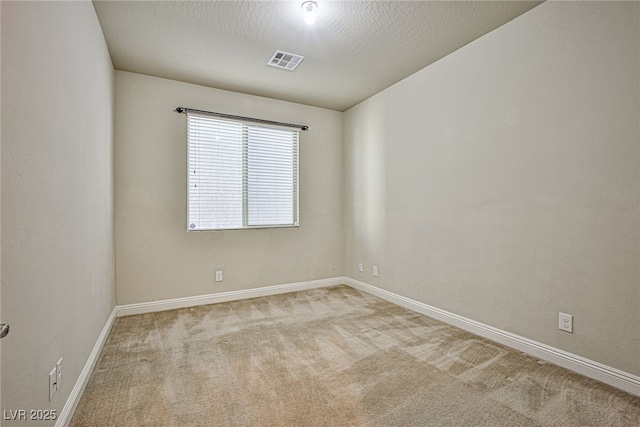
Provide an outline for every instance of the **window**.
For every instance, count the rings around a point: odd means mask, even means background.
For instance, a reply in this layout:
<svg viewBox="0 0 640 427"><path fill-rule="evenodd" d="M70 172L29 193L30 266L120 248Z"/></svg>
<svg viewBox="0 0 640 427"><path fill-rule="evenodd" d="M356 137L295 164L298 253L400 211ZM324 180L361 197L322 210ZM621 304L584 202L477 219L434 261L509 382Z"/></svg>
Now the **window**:
<svg viewBox="0 0 640 427"><path fill-rule="evenodd" d="M298 226L298 130L294 130L256 125L239 121L226 120L198 114L187 113L188 209L188 231Z"/></svg>

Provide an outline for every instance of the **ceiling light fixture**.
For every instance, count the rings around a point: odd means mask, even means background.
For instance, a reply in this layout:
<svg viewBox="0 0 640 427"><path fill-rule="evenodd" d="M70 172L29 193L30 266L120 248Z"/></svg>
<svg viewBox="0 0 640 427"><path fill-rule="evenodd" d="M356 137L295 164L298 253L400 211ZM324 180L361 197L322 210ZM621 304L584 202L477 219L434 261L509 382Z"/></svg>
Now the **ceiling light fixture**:
<svg viewBox="0 0 640 427"><path fill-rule="evenodd" d="M304 14L304 20L307 25L312 25L316 18L317 3L313 1L304 1L301 6Z"/></svg>

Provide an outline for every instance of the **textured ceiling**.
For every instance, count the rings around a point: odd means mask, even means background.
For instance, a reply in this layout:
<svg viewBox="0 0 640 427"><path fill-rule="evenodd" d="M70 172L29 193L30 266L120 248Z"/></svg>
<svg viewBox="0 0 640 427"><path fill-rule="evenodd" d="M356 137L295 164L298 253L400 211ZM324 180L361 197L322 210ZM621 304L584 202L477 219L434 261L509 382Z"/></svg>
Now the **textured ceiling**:
<svg viewBox="0 0 640 427"><path fill-rule="evenodd" d="M304 24L300 1L93 1L116 69L134 72L343 111L531 9L540 3L531 1L318 1L317 18L312 26ZM276 49L301 55L306 58L295 71L291 72L266 65Z"/></svg>

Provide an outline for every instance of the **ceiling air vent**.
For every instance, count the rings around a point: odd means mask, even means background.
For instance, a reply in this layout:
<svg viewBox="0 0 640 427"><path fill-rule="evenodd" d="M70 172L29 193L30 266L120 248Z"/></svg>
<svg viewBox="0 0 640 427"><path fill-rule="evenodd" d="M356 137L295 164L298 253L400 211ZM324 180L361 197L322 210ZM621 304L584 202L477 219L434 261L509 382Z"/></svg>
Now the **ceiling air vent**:
<svg viewBox="0 0 640 427"><path fill-rule="evenodd" d="M293 54L278 50L277 49L267 64L268 65L292 71L301 63L304 58L303 56Z"/></svg>

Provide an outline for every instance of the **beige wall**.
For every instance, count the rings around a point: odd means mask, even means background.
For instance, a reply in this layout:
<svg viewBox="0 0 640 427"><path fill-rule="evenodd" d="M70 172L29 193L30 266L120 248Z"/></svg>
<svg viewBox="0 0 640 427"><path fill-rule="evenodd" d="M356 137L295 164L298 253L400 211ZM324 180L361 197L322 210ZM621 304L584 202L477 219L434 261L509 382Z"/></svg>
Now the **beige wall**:
<svg viewBox="0 0 640 427"><path fill-rule="evenodd" d="M3 2L2 7L2 157L2 318L11 324L11 334L2 340L2 410L54 409L61 411L115 303L112 150L113 69L92 2ZM64 358L64 374L61 387L52 401L48 402L48 374L60 357ZM38 425L54 424L42 421ZM20 424L3 421L8 425Z"/></svg>
<svg viewBox="0 0 640 427"><path fill-rule="evenodd" d="M640 4L636 2L548 2L345 112L345 193L346 275L391 291L635 374L640 375L640 90ZM557 330L558 311L574 314L574 334ZM379 265L379 278L372 277L371 265ZM357 273L357 262L365 263L365 273Z"/></svg>
<svg viewBox="0 0 640 427"><path fill-rule="evenodd" d="M342 116L339 112L199 86L126 72L116 71L116 233L117 297L118 305L328 278L342 275L343 242L342 217ZM300 228L243 230L186 233L186 117L172 111L179 106L309 125L310 131L300 133ZM224 281L215 283L214 270L224 270Z"/></svg>
<svg viewBox="0 0 640 427"><path fill-rule="evenodd" d="M1 367L1 362L2 358L1 353L1 339L0 342L0 411L2 408L2 401L1 386L2 382L1 375L2 370ZM0 323L4 323L1 313L1 291L3 286L1 284L1 279L0 281ZM0 47L2 38L1 33L2 12L2 8L0 5ZM0 134L0 190L1 188L1 143L2 139ZM2 117L1 112L1 107L0 109L0 130L1 128ZM0 225L1 223L1 197L0 198ZM1 84L0 85L0 100L2 99L2 95ZM1 225L0 227L0 243L1 241ZM1 243L0 245L0 261L1 259ZM1 277L1 261L0 263L0 279ZM1 77L1 70L0 75ZM0 50L1 53L1 47ZM1 189L0 194L1 195Z"/></svg>

